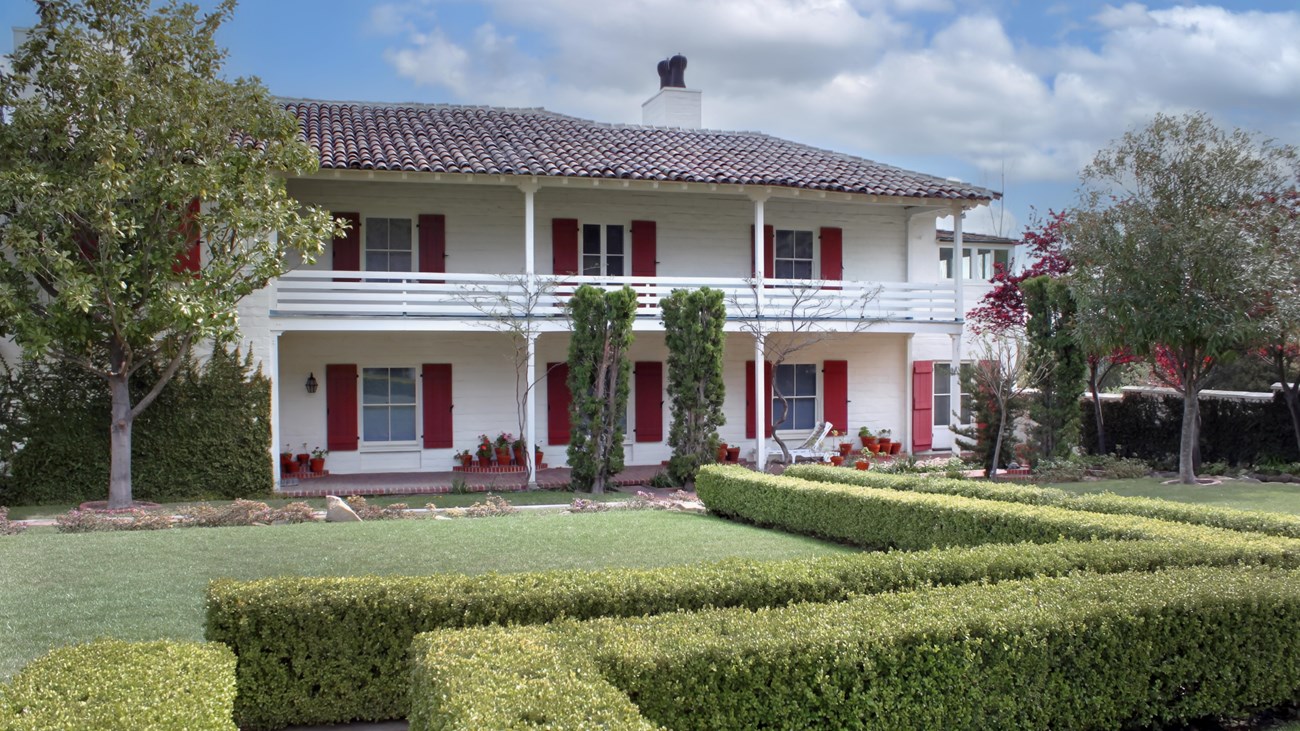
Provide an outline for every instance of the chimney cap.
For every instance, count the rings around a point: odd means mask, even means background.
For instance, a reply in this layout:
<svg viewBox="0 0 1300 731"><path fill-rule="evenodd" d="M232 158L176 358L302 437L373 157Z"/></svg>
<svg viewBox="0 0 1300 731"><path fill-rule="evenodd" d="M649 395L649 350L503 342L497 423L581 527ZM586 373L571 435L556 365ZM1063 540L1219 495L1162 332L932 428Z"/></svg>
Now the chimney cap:
<svg viewBox="0 0 1300 731"><path fill-rule="evenodd" d="M679 53L658 63L657 69L660 80L660 88L685 88L684 73L687 63L687 58Z"/></svg>

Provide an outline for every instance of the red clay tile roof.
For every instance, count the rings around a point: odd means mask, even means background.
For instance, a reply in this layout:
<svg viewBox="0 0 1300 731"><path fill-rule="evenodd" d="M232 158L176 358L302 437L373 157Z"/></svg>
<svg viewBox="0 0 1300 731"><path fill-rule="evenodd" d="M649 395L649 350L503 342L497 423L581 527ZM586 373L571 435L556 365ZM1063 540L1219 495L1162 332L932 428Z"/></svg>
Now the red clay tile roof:
<svg viewBox="0 0 1300 731"><path fill-rule="evenodd" d="M515 109L454 105L370 104L305 100L281 100L287 110L297 117L301 136L319 153L322 168L622 179L789 187L886 196L959 200L988 200L1001 195L983 188L910 171L753 132L729 132L597 123L538 109Z"/></svg>

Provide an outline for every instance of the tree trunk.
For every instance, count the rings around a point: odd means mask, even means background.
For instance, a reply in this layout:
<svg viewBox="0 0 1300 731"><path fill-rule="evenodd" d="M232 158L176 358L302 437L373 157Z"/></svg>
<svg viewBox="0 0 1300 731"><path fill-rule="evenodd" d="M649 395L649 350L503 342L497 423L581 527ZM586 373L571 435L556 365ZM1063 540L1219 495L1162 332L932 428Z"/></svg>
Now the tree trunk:
<svg viewBox="0 0 1300 731"><path fill-rule="evenodd" d="M1004 435L1007 415L1006 403L999 401L999 422L997 434L992 455L992 462L987 476L990 481L995 482L998 480L997 475L998 466L1000 462L1000 452Z"/></svg>
<svg viewBox="0 0 1300 731"><path fill-rule="evenodd" d="M1199 389L1187 383L1184 388L1184 405L1180 445L1179 466L1179 479L1182 484L1196 484L1196 477L1194 465L1194 452L1198 440L1199 404Z"/></svg>
<svg viewBox="0 0 1300 731"><path fill-rule="evenodd" d="M1092 396L1093 406L1097 437L1098 455L1106 455L1106 444L1103 411L1099 398L1099 391L1098 366L1096 362L1090 364L1089 384Z"/></svg>
<svg viewBox="0 0 1300 731"><path fill-rule="evenodd" d="M133 421L131 399L127 375L111 375L108 380L111 397L110 457L110 479L108 508L113 509L129 508L132 503L131 464L131 436Z"/></svg>

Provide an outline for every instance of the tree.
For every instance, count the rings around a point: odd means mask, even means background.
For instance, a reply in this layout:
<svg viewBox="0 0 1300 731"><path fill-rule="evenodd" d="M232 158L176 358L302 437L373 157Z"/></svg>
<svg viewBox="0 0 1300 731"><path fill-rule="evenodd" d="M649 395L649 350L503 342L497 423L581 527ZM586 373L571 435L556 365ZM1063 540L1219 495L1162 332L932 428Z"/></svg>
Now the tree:
<svg viewBox="0 0 1300 731"><path fill-rule="evenodd" d="M233 0L200 17L195 7L168 3L154 11L151 0L47 0L38 4L39 22L13 56L12 72L0 76L0 106L8 112L0 137L0 334L11 335L28 354L73 363L102 378L112 396L110 507L131 504L131 426L177 372L194 343L212 339L223 342L235 336L237 302L286 270L291 251L310 259L337 230L325 211L303 208L285 192L284 176L309 174L318 159L297 137L296 125L256 80L226 81L220 75L225 53L214 44L214 33L233 14ZM133 402L129 381L146 366L157 366L158 376L144 396ZM200 267L196 244L200 232L209 257Z"/></svg>
<svg viewBox="0 0 1300 731"><path fill-rule="evenodd" d="M1020 286L1028 314L1027 329L1029 370L1042 373L1036 396L1031 399L1029 413L1033 423L1034 447L1041 456L1056 459L1068 457L1080 440L1080 422L1079 397L1082 391L1087 358L1075 334L1077 305L1065 281L1044 275L1023 281Z"/></svg>
<svg viewBox="0 0 1300 731"><path fill-rule="evenodd" d="M867 307L879 294L880 286L863 287L856 283L857 294L842 290L839 282L831 284L823 280L792 280L792 284L778 286L762 285L756 280L746 280L754 294L747 299L734 294L730 299L731 307L740 314L739 326L762 344L765 360L774 371L797 354L837 334L862 332L879 319L868 316ZM771 437L781 449L783 461L788 465L792 460L789 449L776 431L790 416L789 394L784 394L778 384L772 383L772 396L780 406L772 420ZM757 421L759 430L764 419L760 417Z"/></svg>
<svg viewBox="0 0 1300 731"><path fill-rule="evenodd" d="M1300 185L1300 170L1293 169L1294 180L1286 191L1265 193L1250 209L1250 232L1267 251L1267 297L1262 309L1265 336L1257 353L1269 365L1289 412L1298 449L1300 449Z"/></svg>
<svg viewBox="0 0 1300 731"><path fill-rule="evenodd" d="M723 292L705 287L695 290L675 290L661 302L668 352L668 391L672 413L669 442L673 450L668 469L670 476L677 485L692 482L700 466L712 462L718 445L717 429L726 422L723 410L725 395L723 376L726 311Z"/></svg>
<svg viewBox="0 0 1300 731"><path fill-rule="evenodd" d="M1021 242L1028 254L1029 264L1018 272L999 264L995 264L995 273L990 282L992 286L976 307L971 310L968 319L974 332L999 332L1024 326L1029 315L1021 285L1024 281L1044 276L1058 279L1069 273L1072 264L1066 250L1063 228L1066 213L1049 211L1046 219L1041 221L1036 219L1026 226Z"/></svg>
<svg viewBox="0 0 1300 731"><path fill-rule="evenodd" d="M575 291L569 303L573 325L569 353L569 372L571 439L567 452L573 486L596 493L604 493L609 478L623 470L623 424L628 402L630 367L627 351L633 339L632 326L637 306L635 292L629 287L607 292L597 287L582 285Z"/></svg>
<svg viewBox="0 0 1300 731"><path fill-rule="evenodd" d="M990 334L977 346L978 359L967 372L975 402L975 408L977 437L975 447L980 447L981 440L987 450L984 465L987 477L995 482L997 478L997 467L1006 463L1002 456L1002 447L1013 439L1014 423L1011 414L1016 411L1027 390L1039 386L1048 370L1049 364L1032 362L1023 331L1008 329L996 334ZM970 448L969 440L963 447Z"/></svg>
<svg viewBox="0 0 1300 731"><path fill-rule="evenodd" d="M1113 147L1100 151L1082 175L1083 195L1067 226L1075 267L1072 278L1082 318L1092 319L1106 345L1125 348L1137 355L1154 357L1162 347L1169 367L1164 380L1184 398L1179 468L1181 482L1194 483L1193 455L1198 439L1198 397L1219 358L1257 339L1265 277L1260 247L1246 232L1243 213L1260 194L1281 189L1287 163L1296 156L1293 149L1264 142L1241 130L1222 131L1204 113L1176 118L1159 114L1145 129L1127 132Z"/></svg>

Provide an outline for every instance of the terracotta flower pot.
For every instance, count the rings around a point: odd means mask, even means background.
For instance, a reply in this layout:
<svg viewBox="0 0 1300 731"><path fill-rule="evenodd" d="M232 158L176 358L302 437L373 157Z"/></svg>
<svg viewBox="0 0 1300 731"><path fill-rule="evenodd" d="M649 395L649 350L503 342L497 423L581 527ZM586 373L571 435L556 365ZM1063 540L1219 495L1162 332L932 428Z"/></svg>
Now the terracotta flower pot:
<svg viewBox="0 0 1300 731"><path fill-rule="evenodd" d="M290 461L282 463L282 475L294 475L298 473L299 465L296 461Z"/></svg>
<svg viewBox="0 0 1300 731"><path fill-rule="evenodd" d="M536 450L535 453L534 465L538 468L540 468L543 462L543 452L540 450Z"/></svg>
<svg viewBox="0 0 1300 731"><path fill-rule="evenodd" d="M838 447L841 456L847 457L849 453L853 450L853 445L850 443L841 443Z"/></svg>
<svg viewBox="0 0 1300 731"><path fill-rule="evenodd" d="M855 462L856 470L865 471L869 470L870 466L870 462L866 460L859 460Z"/></svg>
<svg viewBox="0 0 1300 731"><path fill-rule="evenodd" d="M880 438L878 444L880 452L887 454L892 443L892 440L888 438Z"/></svg>
<svg viewBox="0 0 1300 731"><path fill-rule="evenodd" d="M467 469L472 467L474 457L471 455L464 455L459 458L463 469Z"/></svg>
<svg viewBox="0 0 1300 731"><path fill-rule="evenodd" d="M864 447L871 447L878 444L879 438L875 436L869 436L860 438Z"/></svg>
<svg viewBox="0 0 1300 731"><path fill-rule="evenodd" d="M480 468L487 468L492 466L492 457L489 453L488 455L481 454L478 456L479 464Z"/></svg>
<svg viewBox="0 0 1300 731"><path fill-rule="evenodd" d="M845 457L837 455L830 457L830 461L833 466L842 466L845 460Z"/></svg>
<svg viewBox="0 0 1300 731"><path fill-rule="evenodd" d="M728 448L725 442L719 445L717 453L717 462L726 462Z"/></svg>
<svg viewBox="0 0 1300 731"><path fill-rule="evenodd" d="M738 445L733 447L728 447L726 453L726 458L728 462L739 463L739 456L741 448Z"/></svg>
<svg viewBox="0 0 1300 731"><path fill-rule="evenodd" d="M324 471L325 459L323 458L312 458L310 461L310 471L314 473L320 473Z"/></svg>
<svg viewBox="0 0 1300 731"><path fill-rule="evenodd" d="M509 466L511 458L510 448L497 448L495 451L497 466Z"/></svg>
<svg viewBox="0 0 1300 731"><path fill-rule="evenodd" d="M308 464L311 458L310 453L300 453L296 455L296 460L299 464L304 466Z"/></svg>
<svg viewBox="0 0 1300 731"><path fill-rule="evenodd" d="M514 463L522 467L525 463L525 452L524 448L518 447L513 447L513 453Z"/></svg>
<svg viewBox="0 0 1300 731"><path fill-rule="evenodd" d="M902 444L899 442L895 442L890 445L890 455L897 455L901 452L901 448Z"/></svg>

